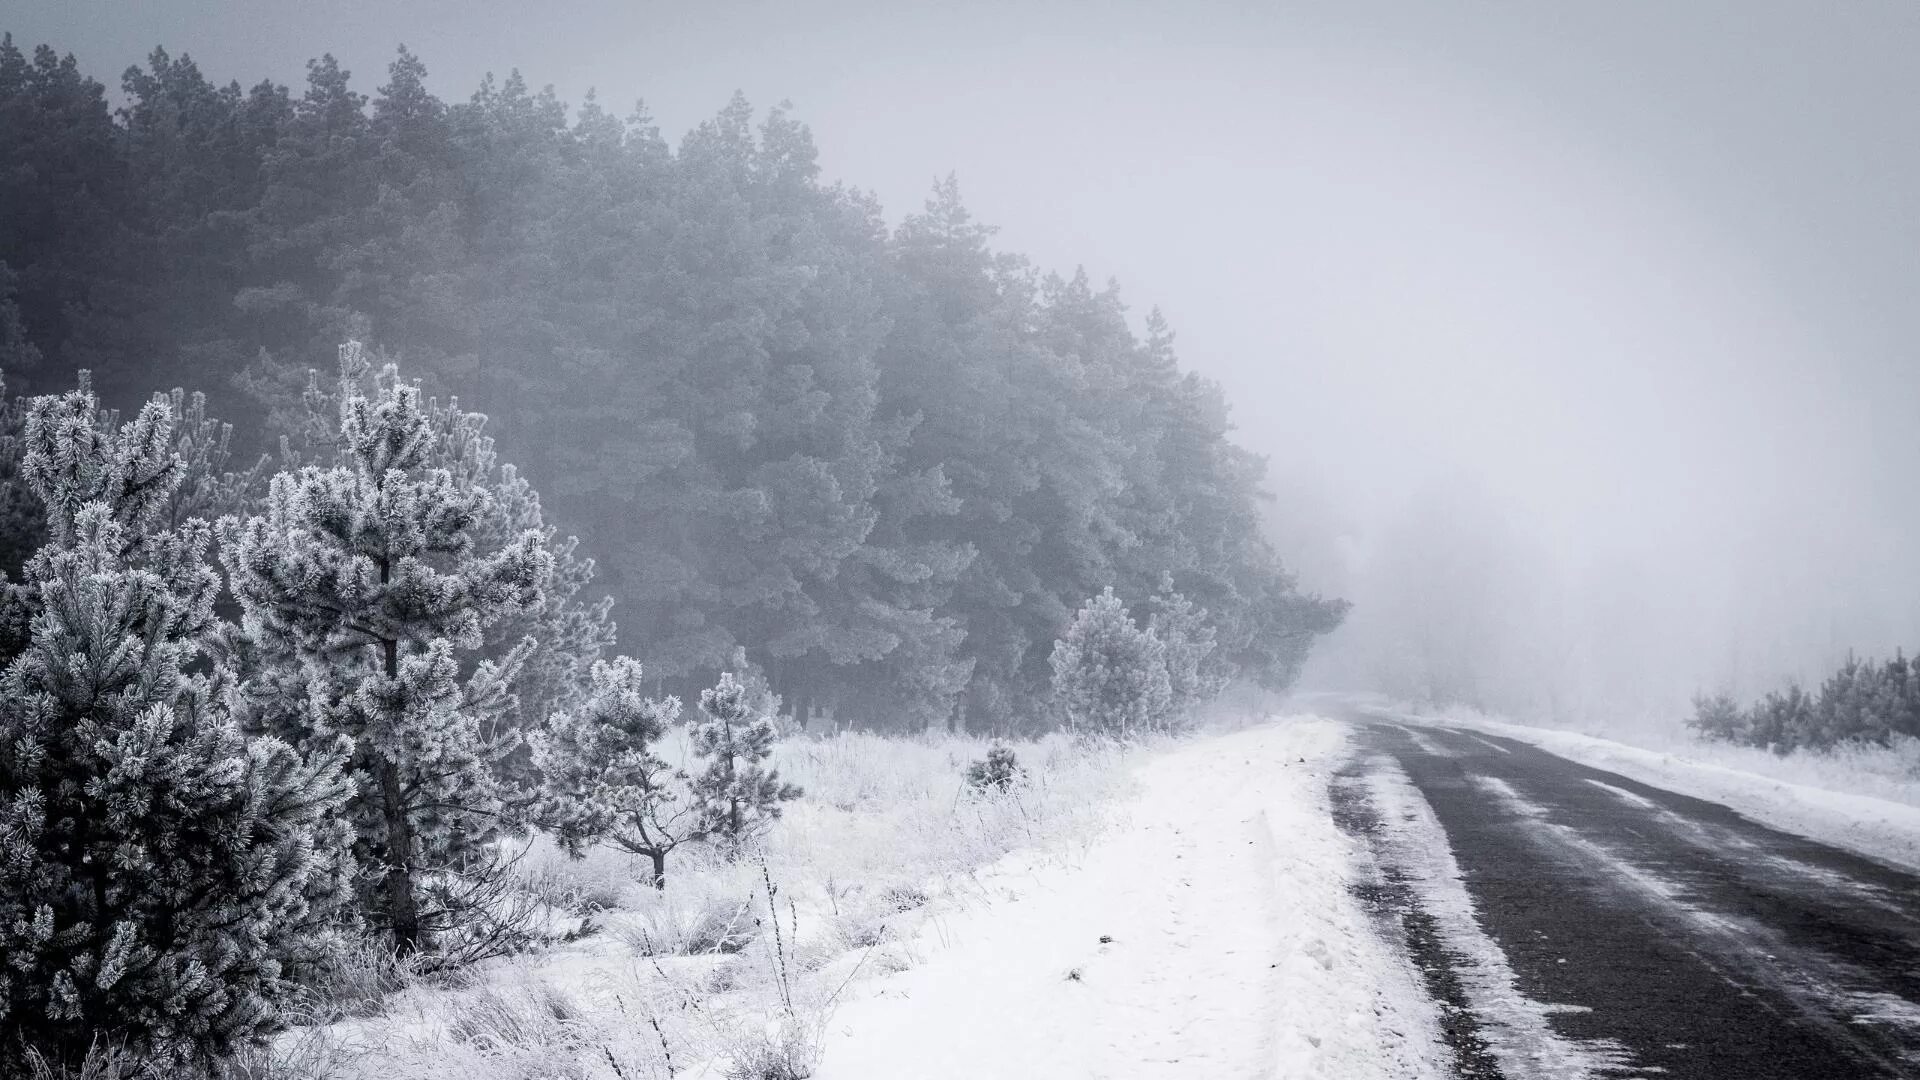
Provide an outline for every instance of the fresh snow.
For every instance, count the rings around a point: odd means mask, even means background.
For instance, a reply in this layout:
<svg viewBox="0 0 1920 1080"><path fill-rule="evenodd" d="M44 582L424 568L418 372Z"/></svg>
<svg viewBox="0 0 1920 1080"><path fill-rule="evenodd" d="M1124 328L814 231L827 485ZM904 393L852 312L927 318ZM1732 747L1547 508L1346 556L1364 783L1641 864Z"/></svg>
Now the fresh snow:
<svg viewBox="0 0 1920 1080"><path fill-rule="evenodd" d="M856 984L832 1017L817 1080L973 1080L977 1078L1315 1078L1319 1080L1439 1076L1444 1059L1432 1006L1409 963L1381 939L1349 891L1362 855L1330 819L1328 781L1345 756L1345 727L1327 720L1298 717L1187 745L1143 765L1140 792L1074 865L1015 856L981 876L980 902L933 918L912 943L922 962L905 971Z"/></svg>

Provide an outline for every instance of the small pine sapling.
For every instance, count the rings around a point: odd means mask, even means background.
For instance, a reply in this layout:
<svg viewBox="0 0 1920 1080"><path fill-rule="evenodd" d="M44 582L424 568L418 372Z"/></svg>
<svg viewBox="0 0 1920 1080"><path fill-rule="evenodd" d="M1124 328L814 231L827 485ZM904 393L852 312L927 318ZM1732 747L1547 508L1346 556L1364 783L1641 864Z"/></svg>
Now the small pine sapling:
<svg viewBox="0 0 1920 1080"><path fill-rule="evenodd" d="M673 767L656 752L658 742L676 721L681 707L678 699L652 700L644 695L641 665L627 657L593 665L591 691L579 709L553 714L545 729L529 735L532 765L540 778L534 816L577 859L594 842L605 840L629 852L650 858L654 887L665 887L667 857L679 846L702 838L700 816L691 794L687 773Z"/></svg>
<svg viewBox="0 0 1920 1080"><path fill-rule="evenodd" d="M1705 739L1725 741L1744 741L1751 729L1749 717L1734 698L1724 692L1700 694L1693 697L1694 715L1686 721L1687 726Z"/></svg>
<svg viewBox="0 0 1920 1080"><path fill-rule="evenodd" d="M692 779L692 794L697 815L696 832L734 854L761 834L780 816L782 803L802 795L800 787L782 782L767 762L778 739L773 718L756 712L747 687L730 673L723 673L717 685L702 692L699 704L701 717L692 730L693 752L706 763Z"/></svg>
<svg viewBox="0 0 1920 1080"><path fill-rule="evenodd" d="M997 745L990 748L985 758L970 764L966 773L968 785L977 791L1005 793L1025 778L1026 770L1018 764L1016 755L1011 748L1003 745Z"/></svg>
<svg viewBox="0 0 1920 1080"><path fill-rule="evenodd" d="M1167 670L1165 646L1151 630L1138 626L1110 587L1089 601L1078 613L1050 656L1054 699L1069 728L1077 733L1126 738L1166 726L1173 708L1173 693Z"/></svg>

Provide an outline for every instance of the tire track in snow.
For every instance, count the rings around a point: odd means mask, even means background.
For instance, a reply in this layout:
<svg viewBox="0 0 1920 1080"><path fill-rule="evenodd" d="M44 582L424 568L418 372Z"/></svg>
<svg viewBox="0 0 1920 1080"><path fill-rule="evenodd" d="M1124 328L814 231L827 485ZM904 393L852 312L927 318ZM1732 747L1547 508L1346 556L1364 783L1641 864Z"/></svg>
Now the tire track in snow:
<svg viewBox="0 0 1920 1080"><path fill-rule="evenodd" d="M1426 972L1429 990L1441 1004L1456 1077L1473 1079L1497 1077L1566 1080L1600 1076L1631 1076L1637 1072L1626 1048L1611 1040L1564 1038L1549 1022L1550 1015L1578 1010L1582 1007L1537 1000L1525 993L1502 948L1479 926L1474 905L1442 828L1426 800L1391 759L1375 755L1347 775L1342 786L1348 827L1368 831L1378 872L1391 895L1394 884L1405 888L1405 895L1386 897L1385 915L1398 921L1408 947ZM1370 818L1378 827L1358 825Z"/></svg>
<svg viewBox="0 0 1920 1080"><path fill-rule="evenodd" d="M1849 1044L1856 1055L1895 1075L1920 1062L1920 1055L1874 1033L1869 1025L1910 1027L1896 1010L1888 1009L1868 1020L1855 1014L1860 1000L1904 999L1850 988L1863 984L1866 975L1853 966L1797 945L1781 933L1753 919L1709 907L1684 884L1644 866L1614 845L1587 837L1572 825L1551 821L1547 808L1531 801L1500 777L1474 776L1472 781L1511 813L1538 822L1533 834L1540 843L1558 846L1569 857L1589 867L1597 879L1614 882L1621 889L1635 892L1640 905L1659 909L1662 920L1681 926L1698 948L1701 960L1730 981L1764 987L1795 1006L1803 1022L1817 1026L1836 1042Z"/></svg>
<svg viewBox="0 0 1920 1080"><path fill-rule="evenodd" d="M1398 725L1365 725L1357 738L1392 763L1378 772L1404 780L1427 803L1481 931L1502 953L1520 996L1536 1004L1553 1034L1576 1047L1598 1048L1607 1061L1587 1065L1591 1075L1667 1075L1729 1080L1920 1077L1920 879L1838 850L1764 828L1723 808L1560 759L1526 744L1426 726L1416 741ZM1512 1078L1538 1074L1508 1057L1500 1066ZM1577 1011L1555 1011L1548 1001L1581 1006ZM1431 828L1409 834L1435 841Z"/></svg>

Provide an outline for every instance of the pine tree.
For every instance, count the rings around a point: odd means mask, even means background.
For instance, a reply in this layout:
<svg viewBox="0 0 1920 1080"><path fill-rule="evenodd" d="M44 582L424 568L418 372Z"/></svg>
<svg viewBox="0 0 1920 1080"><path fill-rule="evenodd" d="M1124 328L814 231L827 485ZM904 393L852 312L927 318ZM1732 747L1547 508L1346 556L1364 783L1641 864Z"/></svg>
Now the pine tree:
<svg viewBox="0 0 1920 1080"><path fill-rule="evenodd" d="M1065 635L1057 641L1051 656L1055 701L1070 730L1122 738L1159 729L1169 720L1172 697L1164 645L1151 631L1138 626L1110 587L1088 602L1076 615Z"/></svg>
<svg viewBox="0 0 1920 1080"><path fill-rule="evenodd" d="M336 747L315 745L306 756L274 738L246 739L222 700L228 674L209 658L218 580L205 557L212 531L203 520L167 523L167 511L186 466L173 451L174 414L157 400L122 428L103 429L91 394L36 399L27 420L22 471L47 508L48 544L26 568L35 601L31 643L0 678L0 1042L0 1055L17 1062L29 1048L59 1067L75 1065L103 1033L161 1064L204 1063L267 1031L299 965L311 959L346 896L346 833L338 819L349 792Z"/></svg>
<svg viewBox="0 0 1920 1080"><path fill-rule="evenodd" d="M667 857L681 845L703 839L698 808L691 794L687 773L671 765L656 752L658 742L679 718L679 699L652 700L645 696L640 664L624 656L592 667L592 692L577 711L555 713L544 730L531 733L532 761L542 780L535 817L577 858L593 842L604 840L651 860L653 885L665 888Z"/></svg>
<svg viewBox="0 0 1920 1080"><path fill-rule="evenodd" d="M1216 632L1208 619L1208 612L1174 589L1171 574L1163 576L1160 590L1148 601L1151 609L1147 629L1163 643L1173 713L1179 715L1218 696L1226 686L1227 674L1220 665L1208 663L1216 651Z"/></svg>
<svg viewBox="0 0 1920 1080"><path fill-rule="evenodd" d="M1698 694L1693 698L1694 714L1687 722L1687 726L1706 739L1739 742L1747 741L1751 731L1751 721L1748 715L1729 694L1722 691L1710 694Z"/></svg>
<svg viewBox="0 0 1920 1080"><path fill-rule="evenodd" d="M1004 793L1010 790L1026 776L1026 770L1018 764L1016 753L1011 748L1004 745L996 745L990 748L985 758L971 763L965 773L969 786L978 791Z"/></svg>
<svg viewBox="0 0 1920 1080"><path fill-rule="evenodd" d="M251 722L286 735L297 745L353 741L352 773L360 788L352 806L364 901L402 954L420 949L466 914L439 886L485 868L486 844L499 829L502 793L495 769L514 741L488 735L514 707L510 684L530 645L523 644L501 660L474 660L489 624L539 605L552 564L537 532L525 533L492 552L476 552L473 535L487 512L491 495L483 488L460 485L447 469L429 467L436 437L429 408L390 364L375 377L372 397L352 376L343 376L339 400L339 461L328 468L312 465L273 477L265 515L222 521L223 560L245 615L246 643L263 664L244 694ZM361 347L352 342L342 348L342 372L360 370Z"/></svg>
<svg viewBox="0 0 1920 1080"><path fill-rule="evenodd" d="M515 731L534 731L553 713L578 707L592 689L594 666L616 643L611 596L589 601L583 596L597 573L596 561L582 553L577 536L559 537L557 527L547 520L539 493L513 465L501 463L485 415L462 410L458 400L425 404L433 439L423 466L447 471L461 490L485 492L487 498L471 532L475 552L500 551L529 533L537 534L552 559L536 605L508 611L484 628L480 657L501 660L521 649L524 654L509 683L515 705L501 721ZM287 467L296 468L306 460L330 460L338 449L339 396L311 383L304 397L305 417L296 447L291 439L282 451ZM503 778L521 789L532 781L525 773L526 755L517 752L503 759ZM362 379L371 366L363 354L352 370L342 372L346 383Z"/></svg>
<svg viewBox="0 0 1920 1080"><path fill-rule="evenodd" d="M20 373L33 371L40 366L42 359L40 352L30 339L14 298L18 277L4 260L0 260L0 371Z"/></svg>
<svg viewBox="0 0 1920 1080"><path fill-rule="evenodd" d="M777 770L766 765L778 737L772 717L754 711L748 688L730 673L723 673L717 685L702 692L699 703L701 718L691 731L694 754L706 764L692 779L692 795L696 816L695 833L718 843L732 854L760 835L781 815L781 803L802 796L801 788L780 781Z"/></svg>

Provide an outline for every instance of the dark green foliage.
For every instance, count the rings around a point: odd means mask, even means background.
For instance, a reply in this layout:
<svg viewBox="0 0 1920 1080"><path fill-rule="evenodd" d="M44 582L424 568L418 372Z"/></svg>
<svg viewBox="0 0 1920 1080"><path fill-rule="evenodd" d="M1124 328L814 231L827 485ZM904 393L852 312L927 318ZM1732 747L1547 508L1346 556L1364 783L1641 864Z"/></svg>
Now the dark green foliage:
<svg viewBox="0 0 1920 1080"><path fill-rule="evenodd" d="M346 831L339 819L350 790L335 746L314 746L305 754L275 739L246 739L222 694L231 676L212 656L218 579L206 560L212 530L202 519L171 520L186 467L174 448L178 417L165 399L153 401L124 427L105 424L90 394L36 399L25 423L20 471L46 507L47 544L25 569L34 604L30 642L0 677L0 1039L0 1059L19 1062L29 1050L55 1068L78 1065L98 1039L107 1038L158 1067L203 1065L268 1032L299 968L314 961L346 892Z"/></svg>
<svg viewBox="0 0 1920 1080"><path fill-rule="evenodd" d="M14 278L0 277L0 352L39 385L90 364L116 404L131 406L158 384L203 386L222 415L250 406L242 451L302 427L306 376L345 338L377 339L403 356L426 388L495 417L487 433L547 499L519 506L517 524L577 534L599 571L561 542L546 609L495 624L499 635L569 636L579 666L526 665L519 723L569 702L552 687L581 686L616 617L662 691L689 696L745 652L797 718L900 730L942 725L1002 733L1048 723L1049 650L1084 599L1111 585L1130 598L1153 594L1169 576L1212 633L1193 691L1235 678L1283 688L1344 607L1300 591L1260 533L1262 462L1234 445L1219 388L1179 368L1171 331L1155 313L1137 335L1115 288L1044 274L993 247L949 180L895 231L867 196L821 182L811 135L781 108L759 117L738 98L671 148L642 111L621 120L591 100L574 113L515 74L450 103L429 92L422 60L402 50L370 97L330 56L312 62L304 89L212 83L187 58L160 51L122 78L126 106L110 114L101 87L47 49L29 57L0 48L0 207L0 245Z"/></svg>
<svg viewBox="0 0 1920 1080"><path fill-rule="evenodd" d="M1009 746L997 745L989 749L985 758L971 763L967 769L966 778L970 787L983 792L1006 792L1025 777L1025 769L1018 765L1016 753Z"/></svg>
<svg viewBox="0 0 1920 1080"><path fill-rule="evenodd" d="M1695 699L1695 715L1687 725L1707 738L1769 748L1781 753L1801 748L1826 749L1845 743L1890 744L1898 738L1920 738L1920 671L1902 652L1886 662L1850 658L1823 683L1816 696L1795 685L1768 694L1745 711L1726 694L1703 695Z"/></svg>

